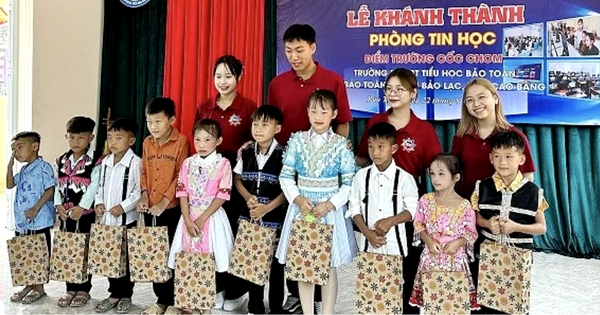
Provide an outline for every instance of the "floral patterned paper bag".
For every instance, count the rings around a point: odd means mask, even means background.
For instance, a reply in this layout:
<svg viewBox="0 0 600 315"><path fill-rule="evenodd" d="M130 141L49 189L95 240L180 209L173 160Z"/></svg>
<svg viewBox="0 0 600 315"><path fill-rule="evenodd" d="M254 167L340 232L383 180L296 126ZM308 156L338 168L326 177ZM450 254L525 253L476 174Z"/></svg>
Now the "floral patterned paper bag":
<svg viewBox="0 0 600 315"><path fill-rule="evenodd" d="M265 285L268 281L275 248L274 245L276 241L277 231L276 229L265 227L258 223L241 220L239 226L238 232L234 244L229 269L229 273L261 286Z"/></svg>
<svg viewBox="0 0 600 315"><path fill-rule="evenodd" d="M215 271L215 261L212 253L194 253L182 251L176 254L175 279L174 278L175 293L175 307L186 309L208 309L214 307L216 294Z"/></svg>
<svg viewBox="0 0 600 315"><path fill-rule="evenodd" d="M295 281L299 281L313 283L319 285L327 285L329 278L329 271L331 259L331 254L333 231L333 226L319 223L309 222L304 220L296 219L292 225L286 262L285 271L286 279Z"/></svg>
<svg viewBox="0 0 600 315"><path fill-rule="evenodd" d="M125 276L126 272L127 256L126 236L127 230L125 226L110 226L102 224L92 224L90 235L89 253L88 260L88 273L90 274L103 276L111 278L119 278Z"/></svg>
<svg viewBox="0 0 600 315"><path fill-rule="evenodd" d="M422 273L423 289L423 308L425 314L470 314L470 309L471 305L469 291L469 282L466 271L432 271Z"/></svg>
<svg viewBox="0 0 600 315"><path fill-rule="evenodd" d="M402 256L389 255L366 252L360 252L357 256L357 264L358 272L356 286L356 305L357 313L362 314L401 314L403 303L402 297L403 275L402 264L403 260Z"/></svg>
<svg viewBox="0 0 600 315"><path fill-rule="evenodd" d="M478 288L477 295L479 304L485 306L511 314L525 314L529 312L531 279L532 251L487 240L481 244Z"/></svg>
<svg viewBox="0 0 600 315"><path fill-rule="evenodd" d="M88 255L89 233L79 233L78 221L75 232L68 232L65 230L56 230L54 234L52 251L52 255L50 261L50 280L80 284L88 281ZM66 223L63 222L63 227Z"/></svg>
<svg viewBox="0 0 600 315"><path fill-rule="evenodd" d="M49 277L49 254L45 234L34 234L32 235L20 235L7 240L8 254L9 263L13 286L22 286L48 283Z"/></svg>
<svg viewBox="0 0 600 315"><path fill-rule="evenodd" d="M138 226L127 230L127 243L130 274L131 281L141 283L145 282L164 283L172 277L172 271L167 265L169 254L169 244L167 226L162 226L156 227L155 224L156 217L153 218L153 227L144 227L144 214L138 216Z"/></svg>

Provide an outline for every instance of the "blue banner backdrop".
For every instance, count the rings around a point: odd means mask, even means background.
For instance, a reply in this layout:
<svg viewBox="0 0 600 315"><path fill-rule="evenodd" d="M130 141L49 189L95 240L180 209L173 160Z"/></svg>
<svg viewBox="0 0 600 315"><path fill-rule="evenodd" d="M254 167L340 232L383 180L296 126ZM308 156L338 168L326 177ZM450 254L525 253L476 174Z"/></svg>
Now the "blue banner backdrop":
<svg viewBox="0 0 600 315"><path fill-rule="evenodd" d="M303 1L279 0L277 10L278 25L277 72L281 73L290 69L281 39L287 27L296 23L313 25L317 32L317 49L315 60L344 77L354 117L365 118L385 110L383 87L387 73L396 68L408 68L417 74L419 85L418 98L411 107L419 117L431 120L451 120L460 118L462 87L474 77L485 77L495 83L500 92L508 119L513 123L593 125L600 125L600 36L600 2L584 0L564 1L549 0L545 1L526 0L504 1L429 1L307 0Z"/></svg>

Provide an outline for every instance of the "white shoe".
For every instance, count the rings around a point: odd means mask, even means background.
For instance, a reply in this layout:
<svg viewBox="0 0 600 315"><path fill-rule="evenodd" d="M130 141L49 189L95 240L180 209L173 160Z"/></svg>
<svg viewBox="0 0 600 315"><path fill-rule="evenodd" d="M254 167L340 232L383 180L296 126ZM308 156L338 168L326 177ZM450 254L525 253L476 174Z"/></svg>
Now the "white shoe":
<svg viewBox="0 0 600 315"><path fill-rule="evenodd" d="M323 314L323 309L322 302L315 302L314 304L315 310L315 314L319 314L317 315Z"/></svg>
<svg viewBox="0 0 600 315"><path fill-rule="evenodd" d="M214 309L223 309L225 299L224 296L225 291L220 291L222 292L217 293L215 301L215 305Z"/></svg>
<svg viewBox="0 0 600 315"><path fill-rule="evenodd" d="M248 294L245 294L240 297L234 300L225 300L223 304L223 310L227 311L231 311L236 310L242 307L246 299L247 295Z"/></svg>

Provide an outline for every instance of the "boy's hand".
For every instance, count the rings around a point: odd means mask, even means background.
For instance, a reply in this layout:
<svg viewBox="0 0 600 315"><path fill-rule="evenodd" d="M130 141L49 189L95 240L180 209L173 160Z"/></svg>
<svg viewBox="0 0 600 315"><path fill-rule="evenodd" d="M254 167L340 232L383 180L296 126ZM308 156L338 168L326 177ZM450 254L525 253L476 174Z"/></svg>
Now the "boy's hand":
<svg viewBox="0 0 600 315"><path fill-rule="evenodd" d="M84 211L84 209L83 208L79 206L76 206L70 209L70 217L74 220L79 220L81 217Z"/></svg>
<svg viewBox="0 0 600 315"><path fill-rule="evenodd" d="M103 215L106 210L104 204L99 204L95 206L94 210L97 216L103 216Z"/></svg>
<svg viewBox="0 0 600 315"><path fill-rule="evenodd" d="M148 212L148 198L146 194L142 192L142 196L138 202L136 206L136 211L139 213L143 213Z"/></svg>
<svg viewBox="0 0 600 315"><path fill-rule="evenodd" d="M249 213L251 218L254 219L261 219L267 212L267 208L265 204L256 203L252 208L251 207Z"/></svg>
<svg viewBox="0 0 600 315"><path fill-rule="evenodd" d="M387 234L391 228L392 227L394 226L393 217L389 217L387 218L381 219L376 222L374 226L376 231L378 235L383 236L387 235Z"/></svg>
<svg viewBox="0 0 600 315"><path fill-rule="evenodd" d="M488 221L489 228L492 233L492 234L496 235L501 233L499 221L499 216L495 216L491 218Z"/></svg>
<svg viewBox="0 0 600 315"><path fill-rule="evenodd" d="M12 169L14 165L15 157L14 159L14 154L11 154L11 156L8 163L7 167L8 169Z"/></svg>
<svg viewBox="0 0 600 315"><path fill-rule="evenodd" d="M426 245L430 252L436 255L438 255L441 251L442 253L442 246L436 241L432 239L430 241L426 242Z"/></svg>
<svg viewBox="0 0 600 315"><path fill-rule="evenodd" d="M445 253L449 255L454 255L456 252L461 246L461 241L462 240L458 239L445 244L443 251Z"/></svg>
<svg viewBox="0 0 600 315"><path fill-rule="evenodd" d="M311 200L305 197L301 196L297 196L294 201L295 204L299 207L299 211L304 215L306 215L311 212L313 208Z"/></svg>
<svg viewBox="0 0 600 315"><path fill-rule="evenodd" d="M148 212L155 216L159 216L165 211L165 207L162 207L162 205L160 203L153 206L149 209L148 208Z"/></svg>
<svg viewBox="0 0 600 315"><path fill-rule="evenodd" d="M252 209L258 205L258 199L255 195L251 195L247 200L246 198L247 205L249 209Z"/></svg>
<svg viewBox="0 0 600 315"><path fill-rule="evenodd" d="M66 221L68 218L69 217L67 212L63 205L57 205L55 207L58 213L61 220Z"/></svg>
<svg viewBox="0 0 600 315"><path fill-rule="evenodd" d="M500 219L498 224L500 229L500 233L508 235L516 231L517 227L517 223L507 218L508 219Z"/></svg>
<svg viewBox="0 0 600 315"><path fill-rule="evenodd" d="M26 217L30 220L34 220L39 210L39 208L34 207L25 212Z"/></svg>
<svg viewBox="0 0 600 315"><path fill-rule="evenodd" d="M110 209L110 212L113 216L118 217L124 213L124 210L121 205L116 205Z"/></svg>
<svg viewBox="0 0 600 315"><path fill-rule="evenodd" d="M373 248L378 248L384 245L386 245L387 241L386 237L384 236L380 236L373 230L369 229L365 235L366 238Z"/></svg>
<svg viewBox="0 0 600 315"><path fill-rule="evenodd" d="M197 225L196 227L195 223L188 219L184 221L185 223L188 234L192 237L196 237L197 236L199 231Z"/></svg>
<svg viewBox="0 0 600 315"><path fill-rule="evenodd" d="M329 212L327 202L320 202L312 208L312 212L317 218L321 218L322 217L328 212Z"/></svg>

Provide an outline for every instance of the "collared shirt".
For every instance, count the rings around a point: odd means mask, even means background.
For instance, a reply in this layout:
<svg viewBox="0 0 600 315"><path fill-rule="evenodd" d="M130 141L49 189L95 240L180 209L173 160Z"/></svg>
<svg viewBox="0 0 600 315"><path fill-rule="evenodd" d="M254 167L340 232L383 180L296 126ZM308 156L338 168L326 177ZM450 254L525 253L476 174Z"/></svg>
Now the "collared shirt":
<svg viewBox="0 0 600 315"><path fill-rule="evenodd" d="M143 145L142 166L141 179L140 184L142 191L147 191L149 198L149 208L160 202L166 197L170 201L166 209L172 208L178 205L179 201L175 196L178 175L183 162L189 155L190 148L187 138L179 132L174 126L170 136L164 144L160 145L159 141L150 136L145 139Z"/></svg>
<svg viewBox="0 0 600 315"><path fill-rule="evenodd" d="M320 134L315 131L311 128L308 132L308 136L309 140L315 144L315 146L320 146L327 142L329 142L335 133L334 133L332 128L330 127L327 131Z"/></svg>
<svg viewBox="0 0 600 315"><path fill-rule="evenodd" d="M509 185L506 185L498 173L496 172L492 175L492 179L494 183L495 187L497 191L505 191L510 193L514 193L524 185L528 180L523 177L522 173L518 170L517 174L513 180ZM537 211L542 212L548 209L549 205L543 195L543 189L539 188L538 206ZM476 188L471 196L471 203L474 210L479 211L479 190ZM478 186L479 180L476 185L476 187ZM508 200L509 205L511 200Z"/></svg>
<svg viewBox="0 0 600 315"><path fill-rule="evenodd" d="M469 198L474 191L477 180L481 180L492 176L495 172L493 165L490 161L489 157L491 150L489 143L489 138L501 130L496 130L484 140L478 134L470 133L460 137L455 135L453 139L452 148L451 152L459 158L463 164L463 179L458 192L463 198ZM507 130L516 132L522 137L525 143L525 147L523 153L525 156L525 163L519 167L520 172L525 173L535 172L535 168L529 143L526 136L517 128L512 126Z"/></svg>
<svg viewBox="0 0 600 315"><path fill-rule="evenodd" d="M262 154L259 147L258 143L254 143L255 149L255 155L257 162L259 170L262 170L264 166L274 151L278 144L277 140L273 139L272 143L266 153L267 154ZM241 157L236 161L237 162L233 170L235 174L242 174L243 170L243 161Z"/></svg>
<svg viewBox="0 0 600 315"><path fill-rule="evenodd" d="M140 182L141 164L141 159L129 148L119 163L114 163L115 157L113 153L103 160L101 167L101 173L100 184L95 199L96 206L100 204L104 205L106 209L102 219L103 224L117 226L122 225L122 216L116 217L109 212L114 206L121 205L126 216L126 224L129 224L136 220L137 216L135 207L141 196ZM129 167L129 173L126 188L127 190L126 197L123 201L123 184L126 167Z"/></svg>
<svg viewBox="0 0 600 315"><path fill-rule="evenodd" d="M52 166L39 156L35 161L22 167L20 171L14 175L13 179L17 188L14 203L15 223L17 232L22 233L29 230L38 230L53 226L55 218L55 212L51 199L43 204L33 221L29 221L24 213L34 207L47 189L55 186L55 181Z"/></svg>
<svg viewBox="0 0 600 315"><path fill-rule="evenodd" d="M395 141L399 148L394 155L394 162L401 168L417 178L425 174L425 170L429 167L434 156L442 151L439 139L435 130L429 122L419 119L411 110L409 123L403 128L397 129ZM389 112L387 112L374 115L368 122L358 146L358 156L368 158L368 129L379 122L388 122Z"/></svg>
<svg viewBox="0 0 600 315"><path fill-rule="evenodd" d="M346 216L352 218L357 215L365 215L365 205L364 201L366 189L365 184L367 172L370 170L368 206L368 215L367 222L370 229L374 228L376 222L389 217L394 216L392 198L393 187L395 178L396 170L400 170L399 178L397 188L397 215L405 210L409 211L412 219L416 212L418 200L418 189L413 176L400 168L398 168L393 160L386 170L380 171L374 164L357 172L353 180L352 186L349 198L349 206ZM397 255L401 255L400 248L397 241L395 228L392 227L386 236L387 240L386 245L376 249L371 246L367 247L369 252ZM407 239L404 223L400 223L398 228L404 254L407 253ZM364 243L366 240L363 234L358 237L359 244L359 248L364 249Z"/></svg>
<svg viewBox="0 0 600 315"><path fill-rule="evenodd" d="M95 195L97 191L99 185L100 175L100 166L95 166L92 172L90 185L87 188L80 201L78 205L85 210L92 209L94 202ZM54 205L57 206L63 204L59 189L58 188L58 179L56 176L58 176L58 165L54 165L55 179L57 186L54 193ZM76 162L72 154L68 157L70 162L73 166L77 164L83 159L84 155L82 155ZM94 160L94 150L90 147L85 155L89 157L90 159Z"/></svg>
<svg viewBox="0 0 600 315"><path fill-rule="evenodd" d="M311 127L307 110L308 100L310 96L315 90L320 89L330 90L336 95L337 103L337 115L334 121L336 125L350 122L352 119L352 115L344 82L341 76L334 72L323 68L319 63L315 63L317 67L315 73L309 78L305 80L298 76L293 69L279 75L272 80L268 88L267 103L277 107L283 112L284 120L281 126L281 131L275 136L280 143L285 146L293 132L308 130Z"/></svg>
<svg viewBox="0 0 600 315"><path fill-rule="evenodd" d="M255 102L243 96L238 92L230 106L225 109L223 109L217 105L219 94L202 102L196 109L194 123L202 119L209 118L216 120L220 125L223 137L222 143L218 146L217 151L223 154L227 157L237 154L237 150L245 143L251 139L251 129L252 121L251 119L252 113L258 108Z"/></svg>

